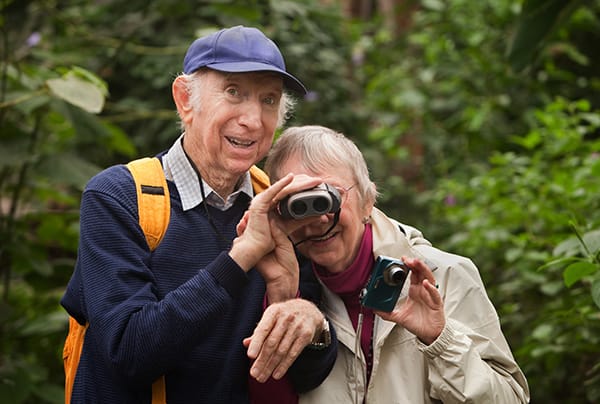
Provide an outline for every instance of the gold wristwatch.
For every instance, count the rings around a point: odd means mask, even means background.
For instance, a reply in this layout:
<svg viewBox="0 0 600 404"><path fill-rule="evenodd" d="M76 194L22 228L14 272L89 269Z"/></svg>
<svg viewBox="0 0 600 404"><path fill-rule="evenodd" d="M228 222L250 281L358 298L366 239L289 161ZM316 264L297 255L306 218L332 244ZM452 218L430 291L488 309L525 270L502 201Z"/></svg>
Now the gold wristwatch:
<svg viewBox="0 0 600 404"><path fill-rule="evenodd" d="M312 349L318 350L322 350L330 346L331 342L331 333L329 324L328 319L324 317L321 329L321 332L316 334L311 342L308 346Z"/></svg>

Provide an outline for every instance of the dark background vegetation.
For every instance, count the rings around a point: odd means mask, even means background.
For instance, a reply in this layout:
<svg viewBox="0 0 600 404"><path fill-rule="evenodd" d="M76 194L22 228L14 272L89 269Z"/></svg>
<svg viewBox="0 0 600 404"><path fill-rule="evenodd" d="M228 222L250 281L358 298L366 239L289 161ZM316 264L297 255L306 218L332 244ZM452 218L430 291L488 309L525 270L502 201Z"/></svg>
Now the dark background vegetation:
<svg viewBox="0 0 600 404"><path fill-rule="evenodd" d="M290 124L322 124L346 133L362 147L382 195L379 206L399 220L420 228L438 246L473 258L502 319L505 334L530 383L533 403L600 403L600 51L600 1L536 0L355 0L337 1L247 0L193 1L189 0L119 1L1 0L0 11L0 403L63 403L62 345L67 329L67 316L58 303L72 271L77 250L79 197L87 179L104 167L157 152L169 146L179 132L169 89L188 44L197 36L221 27L242 24L260 27L281 46L290 70L307 84L311 92L301 101Z"/></svg>

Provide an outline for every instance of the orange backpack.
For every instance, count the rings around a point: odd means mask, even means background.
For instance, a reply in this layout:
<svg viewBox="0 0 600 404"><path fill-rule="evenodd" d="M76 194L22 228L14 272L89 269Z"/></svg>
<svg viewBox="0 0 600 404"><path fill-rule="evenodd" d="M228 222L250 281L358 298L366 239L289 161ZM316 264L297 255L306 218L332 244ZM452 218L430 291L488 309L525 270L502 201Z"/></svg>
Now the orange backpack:
<svg viewBox="0 0 600 404"><path fill-rule="evenodd" d="M130 162L126 165L135 180L138 205L139 223L145 235L149 247L152 252L161 242L169 223L170 217L170 196L163 169L158 158L142 158ZM65 403L70 404L73 386L83 346L86 331L89 324L81 325L73 317L69 317L69 330L63 349L63 358L65 374ZM252 166L250 171L254 192L258 194L267 188L270 184L268 176L256 166ZM152 404L166 404L166 394L165 377L162 376L152 384Z"/></svg>

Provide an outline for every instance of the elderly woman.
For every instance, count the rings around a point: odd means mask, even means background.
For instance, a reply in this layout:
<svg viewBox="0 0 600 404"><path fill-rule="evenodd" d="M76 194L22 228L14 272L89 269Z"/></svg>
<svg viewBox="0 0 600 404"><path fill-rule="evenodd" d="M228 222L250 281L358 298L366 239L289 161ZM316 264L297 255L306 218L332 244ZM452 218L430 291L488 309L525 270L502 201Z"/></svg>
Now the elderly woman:
<svg viewBox="0 0 600 404"><path fill-rule="evenodd" d="M301 181L303 177L317 177L337 190L341 207L338 213L322 214L320 219L293 231L290 238L300 253L310 260L323 288L322 307L336 330L340 342L337 360L331 373L319 387L301 397L301 403L420 403L445 402L506 403L529 402L528 383L514 359L500 326L498 316L487 294L477 269L470 259L439 250L431 245L418 230L389 218L374 206L377 194L376 187L370 179L364 158L354 143L343 135L322 126L305 126L286 129L269 152L265 167L273 182L292 172L295 176L294 181ZM361 300L361 294L368 284L378 257L402 260L408 276L403 286L396 286L401 292L397 302L391 311L374 310Z"/></svg>

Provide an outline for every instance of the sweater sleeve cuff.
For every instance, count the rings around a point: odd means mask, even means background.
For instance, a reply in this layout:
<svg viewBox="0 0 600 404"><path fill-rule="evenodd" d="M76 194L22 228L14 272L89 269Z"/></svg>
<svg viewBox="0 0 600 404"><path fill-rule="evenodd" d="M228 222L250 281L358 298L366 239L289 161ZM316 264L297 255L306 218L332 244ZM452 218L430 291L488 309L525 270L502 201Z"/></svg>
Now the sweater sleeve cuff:
<svg viewBox="0 0 600 404"><path fill-rule="evenodd" d="M235 261L231 258L227 252L222 252L213 263L206 268L206 269L215 279L228 293L230 296L234 297L239 295L248 282L248 276Z"/></svg>
<svg viewBox="0 0 600 404"><path fill-rule="evenodd" d="M447 321L445 326L441 333L435 341L431 344L427 345L420 341L421 340L416 339L417 348L428 357L432 359L441 355L445 351L455 338L455 330L452 325L451 321Z"/></svg>

